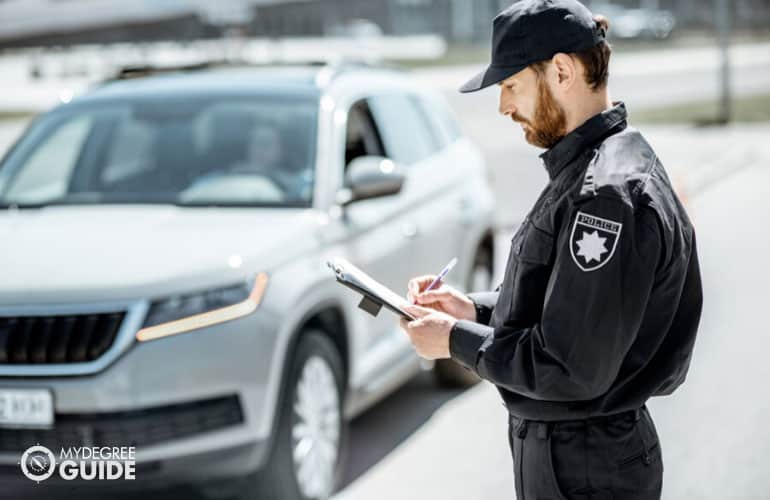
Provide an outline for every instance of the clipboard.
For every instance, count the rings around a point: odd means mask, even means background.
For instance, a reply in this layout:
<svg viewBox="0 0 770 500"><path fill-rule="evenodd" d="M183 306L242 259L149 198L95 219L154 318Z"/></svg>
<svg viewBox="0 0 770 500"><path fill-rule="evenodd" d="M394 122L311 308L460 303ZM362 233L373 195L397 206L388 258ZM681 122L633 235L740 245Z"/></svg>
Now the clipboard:
<svg viewBox="0 0 770 500"><path fill-rule="evenodd" d="M345 259L339 257L327 262L328 267L335 273L336 280L354 291L362 295L362 299L358 307L376 317L383 306L400 316L410 321L417 319L403 309L410 304L405 298L394 292L368 275L363 271Z"/></svg>

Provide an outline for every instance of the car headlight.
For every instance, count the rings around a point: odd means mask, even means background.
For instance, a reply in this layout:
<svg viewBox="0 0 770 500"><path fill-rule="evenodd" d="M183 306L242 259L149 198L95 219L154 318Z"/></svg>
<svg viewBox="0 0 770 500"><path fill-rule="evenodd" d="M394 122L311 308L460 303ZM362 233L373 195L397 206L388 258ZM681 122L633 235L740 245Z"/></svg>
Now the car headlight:
<svg viewBox="0 0 770 500"><path fill-rule="evenodd" d="M256 277L240 284L188 295L181 295L153 302L150 307L143 328L136 333L136 340L146 341L199 329L242 317L252 313L260 303L269 278L266 273L259 273Z"/></svg>

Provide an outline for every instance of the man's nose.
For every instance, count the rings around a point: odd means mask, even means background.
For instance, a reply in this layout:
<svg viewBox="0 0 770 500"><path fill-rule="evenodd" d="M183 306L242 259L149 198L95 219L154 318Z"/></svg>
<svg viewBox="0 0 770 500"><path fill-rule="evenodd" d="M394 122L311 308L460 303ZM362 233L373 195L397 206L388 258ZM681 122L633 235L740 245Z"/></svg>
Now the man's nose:
<svg viewBox="0 0 770 500"><path fill-rule="evenodd" d="M512 116L515 111L515 107L511 101L504 96L503 91L501 92L499 103L499 113L505 116Z"/></svg>

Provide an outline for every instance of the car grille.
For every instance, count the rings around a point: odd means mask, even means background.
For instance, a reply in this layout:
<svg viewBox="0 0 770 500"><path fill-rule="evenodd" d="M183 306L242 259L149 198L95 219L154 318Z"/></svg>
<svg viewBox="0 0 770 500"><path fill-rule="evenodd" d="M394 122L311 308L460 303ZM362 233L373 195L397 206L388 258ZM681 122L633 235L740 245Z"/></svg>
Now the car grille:
<svg viewBox="0 0 770 500"><path fill-rule="evenodd" d="M124 317L124 312L99 314L48 316L32 316L0 317L0 364L37 364L86 362L96 359L106 352L112 344Z"/></svg>
<svg viewBox="0 0 770 500"><path fill-rule="evenodd" d="M54 429L0 429L0 452L21 452L29 447L38 443L50 449L58 456L58 450L75 446L108 446L112 447L127 446L139 447L191 436L228 427L243 422L243 417L238 397L234 395L217 398L166 406L120 412L83 414L56 414Z"/></svg>

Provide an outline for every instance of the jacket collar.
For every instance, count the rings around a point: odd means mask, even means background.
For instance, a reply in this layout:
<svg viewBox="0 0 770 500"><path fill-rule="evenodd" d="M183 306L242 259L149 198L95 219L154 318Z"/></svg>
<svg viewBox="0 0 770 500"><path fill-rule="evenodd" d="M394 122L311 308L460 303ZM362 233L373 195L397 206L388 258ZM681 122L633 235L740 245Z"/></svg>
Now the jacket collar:
<svg viewBox="0 0 770 500"><path fill-rule="evenodd" d="M553 180L563 169L567 165L588 147L615 129L621 130L626 127L627 112L623 101L614 102L612 107L593 116L565 136L549 149L540 155L550 179Z"/></svg>

